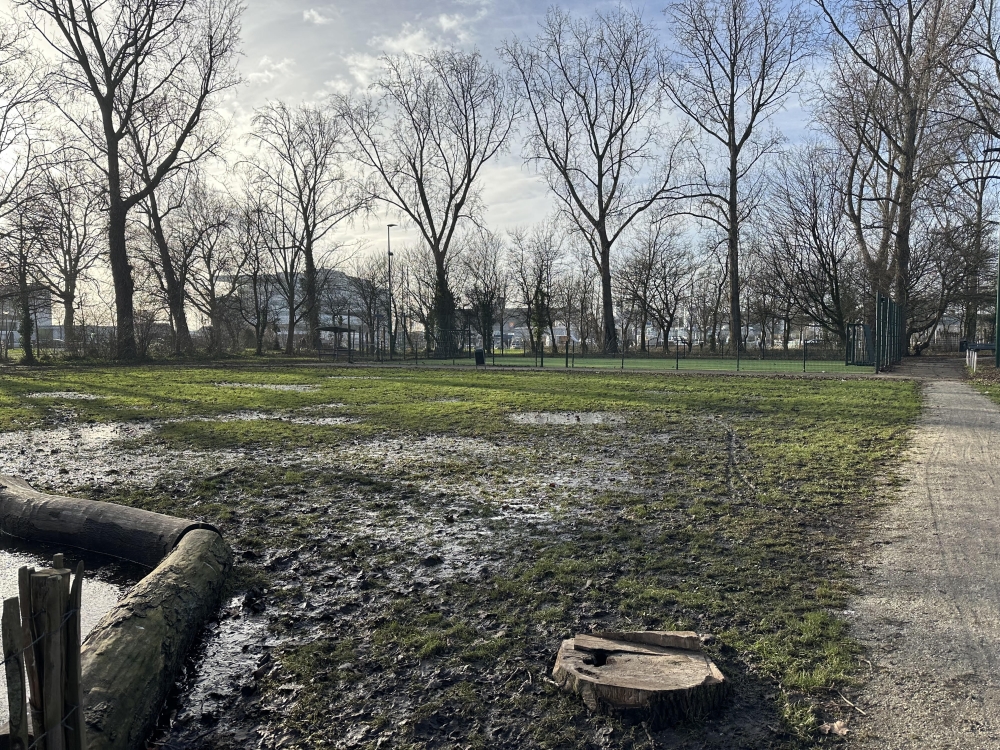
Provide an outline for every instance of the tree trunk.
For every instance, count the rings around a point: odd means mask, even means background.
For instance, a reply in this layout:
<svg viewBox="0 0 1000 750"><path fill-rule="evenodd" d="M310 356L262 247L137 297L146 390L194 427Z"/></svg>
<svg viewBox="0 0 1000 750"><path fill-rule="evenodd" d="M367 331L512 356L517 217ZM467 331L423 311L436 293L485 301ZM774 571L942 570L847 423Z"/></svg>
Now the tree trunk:
<svg viewBox="0 0 1000 750"><path fill-rule="evenodd" d="M308 326L310 346L314 350L318 350L320 346L320 313L318 301L318 289L317 270L314 261L312 243L307 241L304 248L304 301Z"/></svg>
<svg viewBox="0 0 1000 750"><path fill-rule="evenodd" d="M174 354L193 354L193 346L186 317L185 302L185 291L176 274L163 229L154 194L149 197L152 235L157 246L165 286L169 312L174 325Z"/></svg>
<svg viewBox="0 0 1000 750"><path fill-rule="evenodd" d="M294 304L290 299L289 306L287 324L288 329L287 334L285 352L286 355L291 356L294 354L294 346L293 342L294 338L294 332L296 323L295 316Z"/></svg>
<svg viewBox="0 0 1000 750"><path fill-rule="evenodd" d="M728 272L730 284L730 329L731 337L735 337L736 345L739 351L743 351L742 325L740 303L739 239L739 212L737 188L738 184L738 152L732 148L730 153L729 182L729 194L727 203L728 223Z"/></svg>
<svg viewBox="0 0 1000 750"><path fill-rule="evenodd" d="M619 352L618 335L615 321L612 291L612 284L610 264L610 242L601 236L601 260L600 264L602 300L604 323L604 354L615 354Z"/></svg>
<svg viewBox="0 0 1000 750"><path fill-rule="evenodd" d="M917 108L911 104L907 109L906 133L901 156L901 163L899 216L895 240L896 270L894 285L895 303L905 309L908 305L908 296L910 276L910 260L911 250L910 237L916 188L914 176L914 165L917 147L918 115Z"/></svg>
<svg viewBox="0 0 1000 750"><path fill-rule="evenodd" d="M125 361L133 361L137 359L137 351L134 326L134 285L131 266L128 260L126 242L126 231L127 211L119 196L112 195L109 210L108 236L109 244L109 257L115 292L116 318L117 359Z"/></svg>
<svg viewBox="0 0 1000 750"><path fill-rule="evenodd" d="M23 363L30 365L36 364L31 339L34 327L30 307L30 289L28 284L27 271L24 256L18 260L18 284L20 315L19 331L22 350L24 354ZM24 252L22 247L20 252Z"/></svg>
<svg viewBox="0 0 1000 750"><path fill-rule="evenodd" d="M77 355L77 348L75 330L75 311L74 307L75 299L75 293L72 291L67 291L62 298L64 311L63 318L63 327L64 349L73 355Z"/></svg>
<svg viewBox="0 0 1000 750"><path fill-rule="evenodd" d="M454 345L453 339L454 333L455 303L454 297L449 287L446 271L444 254L435 250L434 255L436 267L436 273L433 304L433 314L437 339L437 347L445 357L451 355Z"/></svg>

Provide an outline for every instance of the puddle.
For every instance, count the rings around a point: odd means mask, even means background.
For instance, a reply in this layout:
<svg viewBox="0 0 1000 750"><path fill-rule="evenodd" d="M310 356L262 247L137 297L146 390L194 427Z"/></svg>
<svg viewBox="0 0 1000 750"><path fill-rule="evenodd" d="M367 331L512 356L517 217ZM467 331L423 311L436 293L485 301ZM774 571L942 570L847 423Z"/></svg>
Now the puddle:
<svg viewBox="0 0 1000 750"><path fill-rule="evenodd" d="M0 465L3 473L21 478L39 489L46 489L60 493L79 491L82 486L129 484L147 485L155 483L162 474L170 471L188 473L209 468L221 462L228 463L244 455L238 451L171 451L156 445L129 446L130 442L151 436L157 424L146 422L116 423L75 424L20 432L0 433Z"/></svg>
<svg viewBox="0 0 1000 750"><path fill-rule="evenodd" d="M213 384L218 387L245 388L266 390L281 391L305 392L318 390L319 386L314 384L268 384L248 383L226 382L220 382Z"/></svg>
<svg viewBox="0 0 1000 750"><path fill-rule="evenodd" d="M65 400L96 400L102 397L92 394L80 392L58 391L53 392L37 392L28 394L24 397L33 399L46 398L53 398Z"/></svg>
<svg viewBox="0 0 1000 750"><path fill-rule="evenodd" d="M619 414L603 412L523 412L509 415L510 421L519 424L566 426L578 425L621 425L625 423L624 417Z"/></svg>
<svg viewBox="0 0 1000 750"><path fill-rule="evenodd" d="M51 567L53 553L65 552L67 566L74 569L81 556L86 561L82 594L81 619L82 634L84 638L108 611L122 598L133 583L146 574L146 570L138 566L120 562L110 558L60 546L46 545L28 545L16 539L1 537L0 543L0 598L4 599L18 595L18 570L24 566L39 568ZM6 690L0 690L0 725L9 719Z"/></svg>

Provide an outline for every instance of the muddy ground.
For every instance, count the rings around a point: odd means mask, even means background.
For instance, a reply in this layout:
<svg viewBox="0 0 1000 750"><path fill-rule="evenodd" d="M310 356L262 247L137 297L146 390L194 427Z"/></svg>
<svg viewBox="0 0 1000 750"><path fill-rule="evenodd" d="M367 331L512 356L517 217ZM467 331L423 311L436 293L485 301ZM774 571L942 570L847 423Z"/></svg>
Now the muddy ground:
<svg viewBox="0 0 1000 750"><path fill-rule="evenodd" d="M277 423L334 430L362 423L365 416L334 399L297 408L122 421L85 422L74 408L76 396L49 410L41 425L0 434L0 463L40 488L202 518L221 525L239 561L225 603L192 655L150 746L174 748L795 748L840 741L819 732L819 724L850 717L850 709L836 696L850 692L851 650L839 615L851 587L837 567L856 545L858 514L845 509L873 492L877 483L826 474L823 502L809 502L814 464L799 455L795 471L776 474L747 444L755 429L746 414L615 409L537 417L538 411L515 412L479 435L408 432L346 433L323 444L178 442L176 429L201 421ZM716 636L708 649L735 687L727 707L717 715L662 731L589 714L579 701L558 691L548 676L560 641L576 632L607 628L693 629ZM649 394L671 398L661 383Z"/></svg>

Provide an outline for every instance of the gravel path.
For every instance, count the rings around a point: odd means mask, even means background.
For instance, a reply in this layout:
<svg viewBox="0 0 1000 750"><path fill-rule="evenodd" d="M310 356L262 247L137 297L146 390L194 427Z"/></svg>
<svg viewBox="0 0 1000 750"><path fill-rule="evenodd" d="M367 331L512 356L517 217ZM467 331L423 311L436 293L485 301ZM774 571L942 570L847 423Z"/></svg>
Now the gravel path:
<svg viewBox="0 0 1000 750"><path fill-rule="evenodd" d="M868 714L852 722L853 747L875 749L1000 748L1000 492L1000 409L963 381L961 362L930 361L909 365L903 373L924 379L925 408L913 445L906 486L874 535L871 555L864 561L863 594L854 604L853 631L868 648L872 675L857 705Z"/></svg>

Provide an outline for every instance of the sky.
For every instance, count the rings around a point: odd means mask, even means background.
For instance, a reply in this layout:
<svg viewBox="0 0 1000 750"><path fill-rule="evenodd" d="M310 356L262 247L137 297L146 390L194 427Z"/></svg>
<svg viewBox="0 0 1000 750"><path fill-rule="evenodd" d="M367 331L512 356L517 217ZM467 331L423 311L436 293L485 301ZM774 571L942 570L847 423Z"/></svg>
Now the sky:
<svg viewBox="0 0 1000 750"><path fill-rule="evenodd" d="M319 101L329 94L364 88L376 73L383 53L422 53L436 46L456 46L467 50L475 48L499 66L496 49L511 36L534 36L550 4L544 0L346 0L332 3L315 0L245 0L241 69L245 83L227 97L222 106L234 114L232 133L236 140L248 129L254 109L277 98L289 104ZM545 181L522 159L519 140L514 139L509 153L498 156L484 170L482 183L486 225L500 230L541 221L555 208ZM375 213L342 228L334 238L350 246L368 247L366 252L385 251L386 223L401 224L392 230L395 247L418 243L418 233L397 217L377 208ZM774 123L794 141L804 134L808 118L793 97ZM581 16L618 6L619 0L560 0L559 6ZM639 7L647 18L662 28L664 0ZM0 0L0 9L11 9L12 0Z"/></svg>
<svg viewBox="0 0 1000 750"><path fill-rule="evenodd" d="M291 103L317 100L328 94L365 86L375 73L382 53L423 52L435 46L453 45L466 49L478 48L487 58L497 62L496 50L507 37L533 35L549 4L522 0L350 0L327 4L298 0L247 0L243 24L243 59L240 65L247 83L236 95L237 121L246 121L253 109L273 98ZM545 181L521 159L519 143L514 143L509 154L502 155L486 168L483 181L487 224L494 229L534 223L544 218L553 206ZM378 212L339 234L343 241L364 240L372 250L385 248L387 223L401 223L391 231L393 246L417 242L417 233L397 218ZM561 2L559 6L585 15L618 2Z"/></svg>

